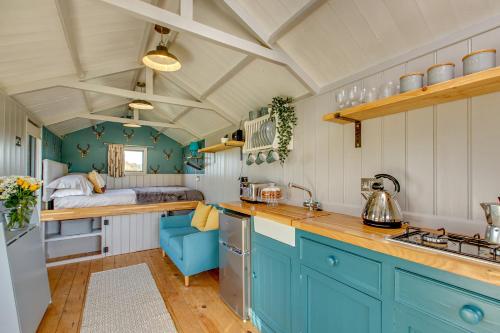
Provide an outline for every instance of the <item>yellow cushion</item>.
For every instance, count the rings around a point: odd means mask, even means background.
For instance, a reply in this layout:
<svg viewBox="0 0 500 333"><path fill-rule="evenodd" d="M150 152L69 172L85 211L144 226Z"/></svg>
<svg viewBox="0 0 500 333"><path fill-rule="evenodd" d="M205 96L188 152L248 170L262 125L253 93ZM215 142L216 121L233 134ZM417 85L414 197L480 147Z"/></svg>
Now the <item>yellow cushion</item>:
<svg viewBox="0 0 500 333"><path fill-rule="evenodd" d="M218 210L214 207L213 206L208 216L207 221L204 227L201 231L205 231L216 230L219 228L219 214Z"/></svg>
<svg viewBox="0 0 500 333"><path fill-rule="evenodd" d="M104 193L105 189L105 184L103 178L94 170L90 172L89 172L87 177L88 179L92 184L94 188L94 192L99 193Z"/></svg>
<svg viewBox="0 0 500 333"><path fill-rule="evenodd" d="M199 202L197 206L191 222L191 226L197 228L198 228L201 232L204 227L207 221L208 216L212 208L211 206L208 206L200 202Z"/></svg>

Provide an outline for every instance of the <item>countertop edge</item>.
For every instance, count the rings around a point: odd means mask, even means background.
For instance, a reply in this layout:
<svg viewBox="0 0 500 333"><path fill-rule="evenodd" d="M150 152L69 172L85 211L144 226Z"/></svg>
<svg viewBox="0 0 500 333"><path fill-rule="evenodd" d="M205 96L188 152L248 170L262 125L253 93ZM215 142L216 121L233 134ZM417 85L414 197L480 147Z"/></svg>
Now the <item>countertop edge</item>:
<svg viewBox="0 0 500 333"><path fill-rule="evenodd" d="M314 224L316 218L298 219L289 218L290 224L284 222L282 215L276 215L274 222L283 224L287 224L297 229L364 248L370 250L426 266L490 284L500 286L500 269L493 264L486 263L450 255L446 253L440 253L431 249L421 248L388 240L379 235L373 235L367 234L365 237L355 233L346 231L338 230L341 226L341 222L334 228L325 227ZM244 207L240 207L233 203L219 203L221 207L248 215L254 216L265 215L265 217L272 220L274 215L267 212L259 214L258 209L251 209ZM336 213L331 213L330 217L335 218Z"/></svg>

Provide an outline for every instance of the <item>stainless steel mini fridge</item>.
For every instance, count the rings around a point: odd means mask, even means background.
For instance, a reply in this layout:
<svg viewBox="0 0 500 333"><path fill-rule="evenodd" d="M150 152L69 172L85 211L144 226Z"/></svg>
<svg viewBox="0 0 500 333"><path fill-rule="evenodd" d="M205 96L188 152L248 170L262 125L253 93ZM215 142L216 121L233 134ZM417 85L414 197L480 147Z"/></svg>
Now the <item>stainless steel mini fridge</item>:
<svg viewBox="0 0 500 333"><path fill-rule="evenodd" d="M220 294L225 303L230 307L244 320L249 320L249 315L251 284L250 273L251 269L250 254L250 216L233 213L225 212L220 214L219 253L219 272Z"/></svg>

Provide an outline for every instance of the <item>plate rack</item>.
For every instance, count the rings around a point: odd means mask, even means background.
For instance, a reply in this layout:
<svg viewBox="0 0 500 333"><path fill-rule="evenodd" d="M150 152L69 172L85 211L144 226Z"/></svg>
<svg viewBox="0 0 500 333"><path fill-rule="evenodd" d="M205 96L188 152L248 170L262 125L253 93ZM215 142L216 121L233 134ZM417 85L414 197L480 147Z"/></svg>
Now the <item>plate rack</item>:
<svg viewBox="0 0 500 333"><path fill-rule="evenodd" d="M266 145L254 145L252 137L255 132L259 131L263 123L270 119L270 115L268 114L252 120L244 122L245 134L245 143L243 147L243 153L255 152L269 150L278 148L279 137L277 132L277 130L272 144ZM293 149L293 135L292 139L288 147L289 151Z"/></svg>

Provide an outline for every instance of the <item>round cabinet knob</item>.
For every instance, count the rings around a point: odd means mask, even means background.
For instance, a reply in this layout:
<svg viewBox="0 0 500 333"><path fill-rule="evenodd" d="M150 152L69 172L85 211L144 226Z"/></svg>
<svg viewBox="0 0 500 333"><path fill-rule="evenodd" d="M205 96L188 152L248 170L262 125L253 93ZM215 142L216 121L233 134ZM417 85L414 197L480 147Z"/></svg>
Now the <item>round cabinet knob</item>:
<svg viewBox="0 0 500 333"><path fill-rule="evenodd" d="M336 266L338 263L338 259L334 256L329 256L327 259L328 264L332 266Z"/></svg>
<svg viewBox="0 0 500 333"><path fill-rule="evenodd" d="M462 307L459 311L459 314L462 320L470 324L477 324L483 319L484 315L483 311L478 307L473 305L468 304L463 306Z"/></svg>
<svg viewBox="0 0 500 333"><path fill-rule="evenodd" d="M255 279L256 279L257 276L255 272L252 272L252 278Z"/></svg>

